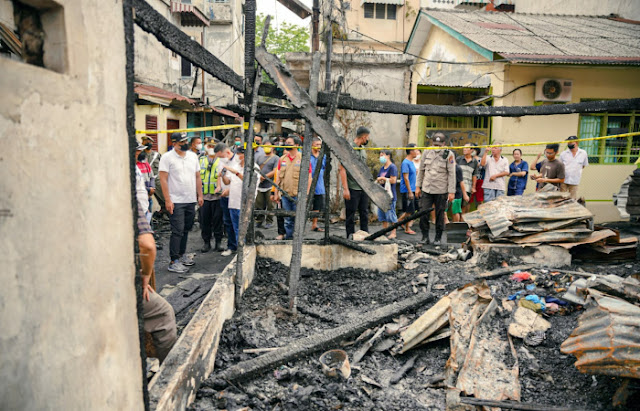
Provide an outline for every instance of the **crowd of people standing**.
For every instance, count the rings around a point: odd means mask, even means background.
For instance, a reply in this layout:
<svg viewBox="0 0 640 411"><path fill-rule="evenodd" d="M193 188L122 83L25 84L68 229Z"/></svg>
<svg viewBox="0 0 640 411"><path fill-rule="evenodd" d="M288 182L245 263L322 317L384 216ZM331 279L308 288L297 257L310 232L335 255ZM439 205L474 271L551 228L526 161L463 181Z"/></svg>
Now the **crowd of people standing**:
<svg viewBox="0 0 640 411"><path fill-rule="evenodd" d="M454 222L461 221L463 214L469 212L472 206L492 201L504 195L523 195L529 180L535 180L537 190L550 184L576 198L583 168L588 165L587 153L579 148L576 136L569 137L567 149L559 153L559 144L548 144L530 168L518 147L512 151L513 160L510 164L498 145L485 150L468 143L459 155L446 148L447 138L441 131L430 135L430 144L436 148L422 152L409 143L399 169L394 160L394 152L385 148L379 151L380 166L375 180L390 196L391 208L386 212L377 210L377 217L384 228L420 210L434 210L421 217L419 223L423 242L430 243L429 233L431 224L435 224L434 244L441 243L449 210ZM204 142L200 136L189 137L184 133L172 133L172 149L162 155L153 149L153 139L145 135L137 148L136 187L137 201L149 223L154 199L168 216L171 226L169 271L183 273L195 264L192 254L186 253L188 237L197 214L203 243L201 253L213 251L227 257L237 251L238 244L240 211L243 205L242 190L244 175L245 147L240 136L236 136L230 145L208 138ZM285 137L275 137L271 142L263 135L255 135L254 170L257 180L255 209L265 211L255 216L256 227L268 229L277 223L279 240L293 238L294 218L291 212L296 210L302 158L300 136L291 134ZM344 199L346 237L354 234L357 218L360 230L368 231L370 203L367 194L341 164L338 173ZM310 173L307 190L311 192L311 178L316 168L320 166L320 177L312 191L313 211L322 211L327 200L323 176L326 163L319 161L323 141L318 137L313 137L311 162L306 172ZM359 160L366 162L366 149L372 131L365 127L359 127L351 143ZM400 226L406 234L415 235L412 221ZM324 231L314 217L311 222L312 231ZM289 214L276 216L269 212L275 208L286 210ZM389 239L396 238L396 229L386 234Z"/></svg>

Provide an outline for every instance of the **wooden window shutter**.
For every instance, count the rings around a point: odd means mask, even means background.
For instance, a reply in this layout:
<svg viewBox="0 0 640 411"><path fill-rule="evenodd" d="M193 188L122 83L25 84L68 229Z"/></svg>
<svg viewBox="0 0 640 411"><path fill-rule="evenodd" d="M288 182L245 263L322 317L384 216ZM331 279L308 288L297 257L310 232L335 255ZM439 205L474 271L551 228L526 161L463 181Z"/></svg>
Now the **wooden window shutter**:
<svg viewBox="0 0 640 411"><path fill-rule="evenodd" d="M157 116L147 115L145 117L145 130L157 130ZM153 138L153 145L152 150L157 151L158 151L158 147L157 134L146 134L150 137Z"/></svg>

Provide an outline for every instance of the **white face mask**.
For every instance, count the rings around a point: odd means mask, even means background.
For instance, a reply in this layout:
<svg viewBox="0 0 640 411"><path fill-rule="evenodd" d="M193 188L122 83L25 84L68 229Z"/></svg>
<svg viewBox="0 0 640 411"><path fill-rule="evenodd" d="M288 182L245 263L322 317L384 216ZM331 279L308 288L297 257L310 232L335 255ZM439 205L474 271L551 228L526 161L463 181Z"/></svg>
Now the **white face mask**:
<svg viewBox="0 0 640 411"><path fill-rule="evenodd" d="M210 147L206 149L206 151L209 156L213 156L214 154L214 148L210 148Z"/></svg>
<svg viewBox="0 0 640 411"><path fill-rule="evenodd" d="M421 156L421 154L417 154L419 155L416 155L415 160L420 160Z"/></svg>
<svg viewBox="0 0 640 411"><path fill-rule="evenodd" d="M200 144L198 144L196 145L196 149L200 151L201 149L202 151L203 145L201 142Z"/></svg>

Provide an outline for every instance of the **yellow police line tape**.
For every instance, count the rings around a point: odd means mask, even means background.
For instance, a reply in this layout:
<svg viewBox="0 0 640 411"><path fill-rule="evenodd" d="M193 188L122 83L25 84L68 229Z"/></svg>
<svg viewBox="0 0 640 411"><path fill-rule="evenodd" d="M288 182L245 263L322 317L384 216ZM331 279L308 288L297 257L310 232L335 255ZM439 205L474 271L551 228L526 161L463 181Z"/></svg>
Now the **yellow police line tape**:
<svg viewBox="0 0 640 411"><path fill-rule="evenodd" d="M136 130L136 134L160 134L164 133L185 132L193 132L202 131L219 130L241 128L248 129L248 123L243 124L233 124L225 125L211 126L192 128L181 129L163 130Z"/></svg>
<svg viewBox="0 0 640 411"><path fill-rule="evenodd" d="M496 144L491 144L474 146L471 148L512 147L518 147L535 146L551 144L560 144L572 141L580 143L587 141L594 141L615 138L625 138L640 135L640 132L635 132L629 133L589 138L585 138L577 140L566 140L542 142L522 143ZM470 146L429 146L425 147L354 147L355 150L369 150L373 151L380 150L404 150L408 149L415 150L415 149L422 150L460 149L467 148ZM252 147L293 148L301 148L301 146L290 146L268 145L258 145L254 143Z"/></svg>

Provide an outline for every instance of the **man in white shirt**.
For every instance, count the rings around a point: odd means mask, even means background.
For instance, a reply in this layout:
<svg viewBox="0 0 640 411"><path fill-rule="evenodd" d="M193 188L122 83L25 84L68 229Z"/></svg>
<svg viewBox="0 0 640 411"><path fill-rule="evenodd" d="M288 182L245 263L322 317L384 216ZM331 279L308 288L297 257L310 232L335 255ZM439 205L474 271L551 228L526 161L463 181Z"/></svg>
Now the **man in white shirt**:
<svg viewBox="0 0 640 411"><path fill-rule="evenodd" d="M572 199L578 199L577 190L581 179L583 168L588 165L588 155L585 150L578 148L578 138L575 136L571 136L567 138L568 144L568 148L560 154L560 159L564 165L565 171L565 179L559 188L564 192L569 192Z"/></svg>
<svg viewBox="0 0 640 411"><path fill-rule="evenodd" d="M169 213L172 232L170 240L170 255L171 261L168 270L173 272L182 273L189 271L187 267L195 264L192 256L186 254L186 248L189 232L193 225L195 214L195 204L203 206L203 195L198 158L189 148L188 137L182 133L172 133L171 138L174 149L162 156L159 166L159 175L166 208Z"/></svg>
<svg viewBox="0 0 640 411"><path fill-rule="evenodd" d="M228 168L238 171L242 169L237 155L224 143L218 143L214 148L215 155L220 159L218 168L219 182L221 189L221 206L223 213L223 220L227 235L227 248L222 252L221 256L228 256L236 252L237 248L237 235L231 218L230 203L231 185L225 183L223 176Z"/></svg>
<svg viewBox="0 0 640 411"><path fill-rule="evenodd" d="M509 174L509 164L507 159L501 156L502 148L500 147L491 147L491 157L487 157L487 155L489 150L486 150L482 158L480 165L485 168L485 178L483 183L484 197L484 201L487 202L491 201L505 194L505 187L506 181L505 177Z"/></svg>

